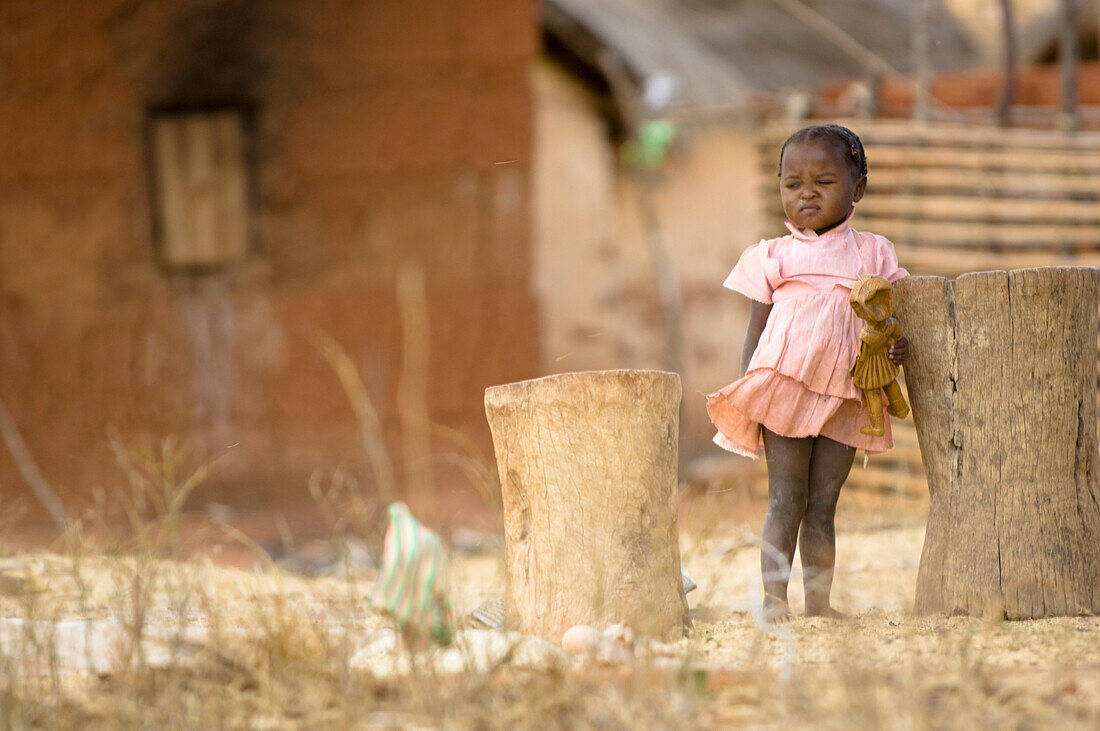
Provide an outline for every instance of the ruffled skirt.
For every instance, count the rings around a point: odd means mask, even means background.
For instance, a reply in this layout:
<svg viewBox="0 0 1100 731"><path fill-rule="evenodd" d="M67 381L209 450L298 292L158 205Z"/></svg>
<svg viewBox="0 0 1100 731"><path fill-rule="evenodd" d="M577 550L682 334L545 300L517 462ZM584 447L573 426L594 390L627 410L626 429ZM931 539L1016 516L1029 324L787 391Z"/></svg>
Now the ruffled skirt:
<svg viewBox="0 0 1100 731"><path fill-rule="evenodd" d="M715 443L728 450L754 459L763 444L761 425L779 435L790 437L824 436L853 447L875 453L884 452L893 445L888 417L885 436L875 437L861 433L860 428L869 424L869 417L861 400L817 393L798 381L766 367L751 371L744 377L707 397L707 411L718 432L714 439Z"/></svg>

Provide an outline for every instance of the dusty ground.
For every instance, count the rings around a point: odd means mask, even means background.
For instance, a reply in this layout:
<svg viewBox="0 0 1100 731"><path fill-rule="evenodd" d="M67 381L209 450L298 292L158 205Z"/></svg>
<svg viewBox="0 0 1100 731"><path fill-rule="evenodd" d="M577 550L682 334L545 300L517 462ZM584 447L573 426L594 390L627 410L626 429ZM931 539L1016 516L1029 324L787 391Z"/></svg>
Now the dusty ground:
<svg viewBox="0 0 1100 731"><path fill-rule="evenodd" d="M924 727L947 728L1054 726L1100 728L1100 617L1064 618L1025 622L990 622L962 617L914 617L911 610L923 538L924 503L900 496L851 496L843 501L838 518L837 574L833 591L834 605L851 617L846 621L799 618L784 628L763 627L754 615L759 602L759 528L764 509L759 500L743 495L694 496L681 508L682 561L700 586L688 596L695 630L674 648L704 674L707 697L694 720L706 725L729 722L824 727ZM456 564L457 600L466 608L498 594L501 583L501 556L462 557ZM794 566L790 596L794 612L802 610L801 570Z"/></svg>
<svg viewBox="0 0 1100 731"><path fill-rule="evenodd" d="M14 553L0 563L0 574L34 576L35 590L0 596L0 617L23 620L23 624L0 624L0 708L10 725L188 727L210 723L231 727L305 728L382 727L684 728L725 726L955 728L1100 727L1100 618L1075 618L993 623L958 617L916 618L909 613L923 538L922 505L902 498L845 498L838 521L838 555L833 604L852 617L847 622L800 618L781 628L762 627L753 616L759 600L758 533L764 507L750 496L734 492L693 495L681 507L681 556L700 587L689 595L694 631L658 656L641 651L628 663L530 671L503 661L488 674L445 680L409 676L381 681L348 659L389 625L367 608L373 573L360 567L348 577L308 578L273 570L253 545L254 569L229 568L201 558L180 564L151 558ZM25 620L79 627L120 642L81 645L82 652L118 652L126 637L143 627L150 670L121 670L116 658L96 665L95 676L77 673L45 695L30 676L43 674L42 643L27 630ZM451 576L454 603L461 612L503 594L502 551L488 534L481 552L456 551ZM800 573L796 565L792 582L792 609L801 610ZM187 647L170 641L170 628L187 627ZM81 665L81 653L69 653L62 660ZM203 693L218 702L194 704ZM23 661L37 652L37 665Z"/></svg>

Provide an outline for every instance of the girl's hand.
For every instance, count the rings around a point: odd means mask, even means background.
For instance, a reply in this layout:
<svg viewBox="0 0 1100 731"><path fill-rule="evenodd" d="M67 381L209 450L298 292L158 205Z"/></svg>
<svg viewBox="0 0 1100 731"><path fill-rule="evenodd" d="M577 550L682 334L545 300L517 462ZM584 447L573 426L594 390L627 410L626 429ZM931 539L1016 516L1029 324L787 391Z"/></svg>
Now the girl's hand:
<svg viewBox="0 0 1100 731"><path fill-rule="evenodd" d="M890 360L896 365L902 365L908 360L909 354L909 345L906 338L903 336L898 338L896 342L890 346L888 353Z"/></svg>

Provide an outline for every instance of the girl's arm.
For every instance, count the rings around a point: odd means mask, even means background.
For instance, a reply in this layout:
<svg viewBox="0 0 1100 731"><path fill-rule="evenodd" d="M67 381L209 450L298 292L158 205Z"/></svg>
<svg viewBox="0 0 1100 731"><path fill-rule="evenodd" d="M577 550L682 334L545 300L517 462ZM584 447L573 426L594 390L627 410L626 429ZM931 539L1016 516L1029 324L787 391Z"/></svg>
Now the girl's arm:
<svg viewBox="0 0 1100 731"><path fill-rule="evenodd" d="M747 371L750 362L769 317L772 305L753 300L751 304L750 317L742 353L740 373L740 377L744 377Z"/></svg>

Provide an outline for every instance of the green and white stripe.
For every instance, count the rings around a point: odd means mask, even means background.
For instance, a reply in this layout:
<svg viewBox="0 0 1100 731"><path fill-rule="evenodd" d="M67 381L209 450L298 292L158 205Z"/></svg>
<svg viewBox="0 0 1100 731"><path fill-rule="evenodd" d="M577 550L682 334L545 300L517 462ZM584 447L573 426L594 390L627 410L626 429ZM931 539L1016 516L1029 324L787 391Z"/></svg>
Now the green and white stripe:
<svg viewBox="0 0 1100 731"><path fill-rule="evenodd" d="M402 501L389 506L390 523L386 535L382 565L371 596L371 604L374 609L392 616L400 629L408 628L428 634L443 642L448 640L452 630L450 612L446 594L447 558L438 535L418 522Z"/></svg>

